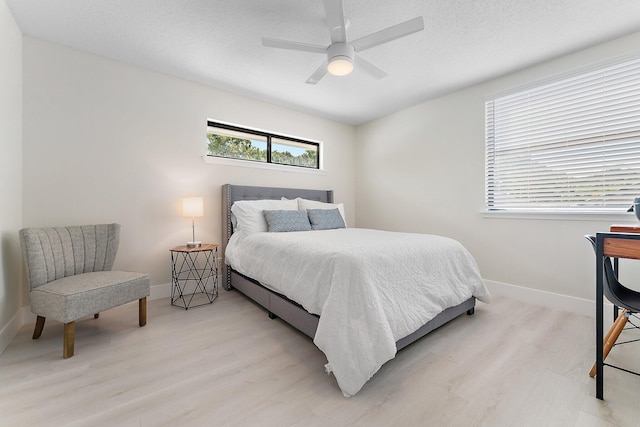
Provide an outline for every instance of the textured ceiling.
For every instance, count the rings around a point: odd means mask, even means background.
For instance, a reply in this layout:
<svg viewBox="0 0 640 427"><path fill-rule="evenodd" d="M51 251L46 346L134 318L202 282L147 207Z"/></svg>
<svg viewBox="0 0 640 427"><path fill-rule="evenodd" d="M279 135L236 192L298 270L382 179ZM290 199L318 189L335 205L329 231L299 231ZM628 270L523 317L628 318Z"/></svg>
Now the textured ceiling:
<svg viewBox="0 0 640 427"><path fill-rule="evenodd" d="M324 55L262 47L261 36L325 45L330 42L322 0L6 0L24 34L89 52L315 114L346 123L359 124L449 92L541 62L640 30L640 0L618 0L344 0L345 15L350 22L346 38L352 40L420 15L424 17L426 30L362 52L361 56L389 74L383 80L377 80L357 69L346 77L325 76L316 86L304 83L324 59Z"/></svg>

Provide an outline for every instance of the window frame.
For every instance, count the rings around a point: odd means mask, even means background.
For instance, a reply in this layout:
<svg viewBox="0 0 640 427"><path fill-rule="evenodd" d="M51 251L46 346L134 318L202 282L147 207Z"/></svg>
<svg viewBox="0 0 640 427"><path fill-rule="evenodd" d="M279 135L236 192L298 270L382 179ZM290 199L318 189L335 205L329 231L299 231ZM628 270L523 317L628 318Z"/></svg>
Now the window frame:
<svg viewBox="0 0 640 427"><path fill-rule="evenodd" d="M207 153L203 157L204 161L210 163L219 163L236 164L242 166L246 166L302 172L308 172L312 173L322 171L322 159L321 152L322 143L320 142L271 132L228 123L220 121L207 119L207 128L213 127L246 134L258 136L266 139L266 161L233 157L219 156ZM315 147L316 151L316 165L315 167L274 162L272 160L272 140L275 139Z"/></svg>
<svg viewBox="0 0 640 427"><path fill-rule="evenodd" d="M600 73L604 76L615 75L615 68L630 66L636 71L640 68L640 55L634 54L574 70L494 94L485 97L485 168L484 207L483 216L509 218L576 219L595 220L613 217L626 218L632 216L621 205L621 199L628 196L620 184L620 196L609 198L605 190L601 195L602 203L589 203L586 207L579 206L580 202L586 204L590 200L586 198L568 203L563 206L542 206L538 200L528 201L526 205L516 207L509 196L496 205L496 183L499 178L495 176L495 168L507 168L515 163L496 165L495 156L500 147L496 150L495 120L493 108L496 100L522 95L539 90L543 90L551 85L565 85L563 89L569 86L573 78L584 78L593 73ZM601 157L604 163L615 158L611 141L616 139L610 133L603 133L602 140L603 153ZM630 145L633 159L637 159L637 154L640 150L640 141L631 140ZM606 95L610 96L620 90L616 86L608 87L606 83L601 85L607 89ZM587 89L594 86L587 85L572 93L584 93ZM631 170L627 177L633 177L634 182L640 174ZM567 137L567 144L574 143L582 138ZM563 112L557 112L549 121L562 117ZM640 78L635 71L632 82L640 82ZM601 184L611 184L610 180L603 178ZM582 157L568 157L565 162L573 158L582 160ZM606 171L611 171L612 166L608 163ZM524 185L523 180L517 188L523 189ZM535 199L541 190L532 193ZM633 201L633 197L629 196L629 206ZM640 123L640 119L636 117L636 123ZM584 107L584 101L579 106Z"/></svg>

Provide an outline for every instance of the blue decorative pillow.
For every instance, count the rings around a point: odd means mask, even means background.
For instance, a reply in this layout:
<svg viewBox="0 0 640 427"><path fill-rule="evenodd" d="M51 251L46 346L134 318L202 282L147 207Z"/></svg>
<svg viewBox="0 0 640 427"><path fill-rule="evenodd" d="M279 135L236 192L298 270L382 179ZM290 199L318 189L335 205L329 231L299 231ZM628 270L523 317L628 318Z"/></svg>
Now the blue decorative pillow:
<svg viewBox="0 0 640 427"><path fill-rule="evenodd" d="M280 232L303 231L311 231L311 225L306 211L289 210L264 210L264 216L267 223L269 232Z"/></svg>
<svg viewBox="0 0 640 427"><path fill-rule="evenodd" d="M306 209L312 230L323 230L332 229L345 228L345 223L338 209Z"/></svg>

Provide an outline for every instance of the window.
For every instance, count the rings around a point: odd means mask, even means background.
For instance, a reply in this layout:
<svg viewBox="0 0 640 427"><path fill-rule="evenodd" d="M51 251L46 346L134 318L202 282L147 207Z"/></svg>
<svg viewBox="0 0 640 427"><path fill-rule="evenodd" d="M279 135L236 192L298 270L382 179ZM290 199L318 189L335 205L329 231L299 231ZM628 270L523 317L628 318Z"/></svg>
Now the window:
<svg viewBox="0 0 640 427"><path fill-rule="evenodd" d="M488 100L486 104L486 208L490 211L510 210L517 211L603 212L628 208L640 193L640 58L576 74Z"/></svg>
<svg viewBox="0 0 640 427"><path fill-rule="evenodd" d="M319 169L319 143L270 133L217 122L209 121L207 131L207 155L211 156L228 158L308 168Z"/></svg>

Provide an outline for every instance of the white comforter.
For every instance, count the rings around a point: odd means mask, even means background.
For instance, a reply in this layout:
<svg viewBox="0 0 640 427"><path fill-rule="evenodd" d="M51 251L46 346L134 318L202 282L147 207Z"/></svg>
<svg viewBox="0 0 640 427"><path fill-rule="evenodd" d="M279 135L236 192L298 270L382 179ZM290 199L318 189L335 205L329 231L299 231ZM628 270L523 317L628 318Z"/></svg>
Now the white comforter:
<svg viewBox="0 0 640 427"><path fill-rule="evenodd" d="M236 233L232 236L226 249L225 262L235 270L250 277L298 302L308 311L321 316L313 343L325 353L328 361L327 372L332 372L345 396L354 395L383 364L394 357L396 352L396 341L410 334L448 307L456 306L472 296L489 303L490 296L480 276L475 260L459 242L448 238L431 235L387 232L375 230L349 228L335 230L277 233L264 232L248 234Z"/></svg>

